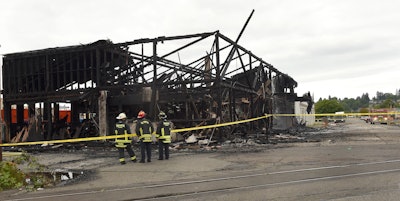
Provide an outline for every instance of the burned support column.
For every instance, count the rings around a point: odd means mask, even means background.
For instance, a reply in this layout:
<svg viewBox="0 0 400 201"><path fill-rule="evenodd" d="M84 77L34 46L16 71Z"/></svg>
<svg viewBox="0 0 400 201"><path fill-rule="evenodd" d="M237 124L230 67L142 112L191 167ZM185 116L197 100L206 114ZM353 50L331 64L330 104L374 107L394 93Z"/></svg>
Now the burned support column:
<svg viewBox="0 0 400 201"><path fill-rule="evenodd" d="M229 115L230 121L234 121L236 120L234 115L235 111L235 103L234 92L232 91L234 91L231 87L229 90Z"/></svg>
<svg viewBox="0 0 400 201"><path fill-rule="evenodd" d="M54 106L54 121L55 123L59 121L59 103L55 103Z"/></svg>
<svg viewBox="0 0 400 201"><path fill-rule="evenodd" d="M153 42L153 77L152 92L150 108L149 114L155 119L156 115L156 103L157 85L158 87L157 82L157 42L155 39Z"/></svg>
<svg viewBox="0 0 400 201"><path fill-rule="evenodd" d="M24 123L24 106L23 104L19 104L16 106L17 116L17 124L18 126L22 126Z"/></svg>
<svg viewBox="0 0 400 201"><path fill-rule="evenodd" d="M268 80L271 82L266 82L270 84L269 85L265 87L267 88L269 93L268 92L267 105L267 112L268 114L272 114L273 113L272 106L272 90L273 92L272 85L272 71L273 70L269 69L268 74ZM266 131L267 135L269 134L272 128L273 122L273 117L272 119L271 117L267 119L267 126Z"/></svg>
<svg viewBox="0 0 400 201"><path fill-rule="evenodd" d="M28 103L27 107L28 109L28 129L29 127L31 128L27 131L29 132L29 136L27 137L27 141L41 141L43 140L43 136L41 134L41 120L36 116L35 103L30 102L32 103Z"/></svg>
<svg viewBox="0 0 400 201"><path fill-rule="evenodd" d="M100 95L98 100L99 110L99 136L106 136L107 134L108 129L107 128L107 91L100 91Z"/></svg>
<svg viewBox="0 0 400 201"><path fill-rule="evenodd" d="M250 98L250 117L253 118L254 116L254 104L253 95L251 94L249 94ZM252 69L252 58L249 54L249 65L251 71ZM254 128L254 122L250 122L250 130L253 130ZM251 89L254 89L255 85L254 83L251 87L253 88ZM248 83L249 81L249 88L250 86L250 82L246 76ZM256 80L258 75L257 75L255 79Z"/></svg>
<svg viewBox="0 0 400 201"><path fill-rule="evenodd" d="M211 60L209 55L207 55L207 57L205 59L205 64L204 79L206 80L210 80L211 78ZM209 82L207 82L206 85L207 88L211 86L211 83Z"/></svg>
<svg viewBox="0 0 400 201"><path fill-rule="evenodd" d="M75 101L73 102L71 102L71 120L72 128L74 129L78 127L79 125L80 127L79 111L79 102Z"/></svg>
<svg viewBox="0 0 400 201"><path fill-rule="evenodd" d="M10 142L10 137L12 121L11 116L11 106L8 102L4 102L4 121L6 126L5 129L5 135L4 142Z"/></svg>
<svg viewBox="0 0 400 201"><path fill-rule="evenodd" d="M219 39L217 34L215 43L216 47L216 81L215 81L217 92L217 105L218 103L217 112L217 116L221 118L222 114L222 110L221 109L222 105L221 86L221 76L220 61L219 43Z"/></svg>
<svg viewBox="0 0 400 201"><path fill-rule="evenodd" d="M216 84L217 100L217 120L220 119L221 121L222 117L222 109L221 111L222 105L222 97L221 92L222 94L221 87L221 78L220 59L220 54L219 41L219 37L217 33L215 40L216 58L216 79L214 84ZM218 140L221 141L222 141L222 133L220 128L218 131Z"/></svg>
<svg viewBox="0 0 400 201"><path fill-rule="evenodd" d="M45 102L44 105L44 119L46 127L45 128L44 133L45 131L44 139L47 140L51 140L52 138L52 118L51 107L51 103L49 102Z"/></svg>
<svg viewBox="0 0 400 201"><path fill-rule="evenodd" d="M35 108L35 103L29 103L28 106L28 118L35 117L36 113Z"/></svg>
<svg viewBox="0 0 400 201"><path fill-rule="evenodd" d="M102 86L101 79L101 74L100 72L101 68L100 70L101 62L100 57L101 57L100 55L101 53L99 49L96 49L96 85L97 87L101 87Z"/></svg>

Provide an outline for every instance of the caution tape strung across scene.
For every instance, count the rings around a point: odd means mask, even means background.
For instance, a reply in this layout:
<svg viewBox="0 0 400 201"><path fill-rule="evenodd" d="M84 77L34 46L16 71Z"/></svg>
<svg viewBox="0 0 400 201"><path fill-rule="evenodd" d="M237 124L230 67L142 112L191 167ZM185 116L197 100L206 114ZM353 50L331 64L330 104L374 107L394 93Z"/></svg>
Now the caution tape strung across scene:
<svg viewBox="0 0 400 201"><path fill-rule="evenodd" d="M174 129L170 131L176 133L198 130L221 127L250 122L268 118L273 117L308 116L317 116L321 117L338 116L359 116L382 115L399 115L399 112L388 112L386 113L356 113L334 114L327 113L317 114L266 114L259 117L231 122L202 126L187 128ZM138 136L135 134L124 134L122 135L115 135L95 137L79 138L59 140L39 141L34 142L30 142L8 143L0 144L0 147L20 146L27 145L39 145L52 144L67 143L74 142L95 141L113 139L129 137L131 138Z"/></svg>
<svg viewBox="0 0 400 201"><path fill-rule="evenodd" d="M365 116L382 115L399 115L400 113L400 112L386 112L384 113L349 113L337 114L329 113L311 114L274 114L270 116L274 116L309 116L317 116L321 117L336 116Z"/></svg>

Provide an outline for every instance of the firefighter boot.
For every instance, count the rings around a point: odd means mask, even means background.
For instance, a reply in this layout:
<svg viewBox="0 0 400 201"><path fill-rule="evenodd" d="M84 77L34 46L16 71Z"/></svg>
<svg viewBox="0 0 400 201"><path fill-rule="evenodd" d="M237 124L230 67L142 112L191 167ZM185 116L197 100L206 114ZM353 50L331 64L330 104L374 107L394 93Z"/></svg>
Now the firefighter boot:
<svg viewBox="0 0 400 201"><path fill-rule="evenodd" d="M132 162L136 163L137 161L136 156L132 156L131 159Z"/></svg>

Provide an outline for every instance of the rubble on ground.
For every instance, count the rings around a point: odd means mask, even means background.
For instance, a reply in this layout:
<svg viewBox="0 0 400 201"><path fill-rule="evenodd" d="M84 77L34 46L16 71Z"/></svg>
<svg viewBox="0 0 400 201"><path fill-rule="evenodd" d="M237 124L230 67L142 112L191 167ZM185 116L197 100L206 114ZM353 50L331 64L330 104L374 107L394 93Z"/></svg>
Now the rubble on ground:
<svg viewBox="0 0 400 201"><path fill-rule="evenodd" d="M314 127L316 128L301 126L295 127L287 130L275 131L268 134L260 133L242 135L242 133L237 134L233 134L231 139L223 139L221 140L214 136L213 140L211 136L204 136L193 134L190 135L185 138L180 136L178 141L172 142L169 149L173 152L177 152L194 150L209 151L213 151L223 149L229 147L244 147L259 146L268 144L291 143L296 143L319 142L324 138L324 134L334 126L339 126L337 125L332 125L328 127ZM19 151L23 150L29 152L84 152L90 150L103 151L107 152L115 148L112 141L104 141L100 142L90 141L88 142L56 144L51 144L9 147L4 147L4 151ZM138 149L139 145L136 141L133 145L133 147ZM154 150L158 151L155 147Z"/></svg>

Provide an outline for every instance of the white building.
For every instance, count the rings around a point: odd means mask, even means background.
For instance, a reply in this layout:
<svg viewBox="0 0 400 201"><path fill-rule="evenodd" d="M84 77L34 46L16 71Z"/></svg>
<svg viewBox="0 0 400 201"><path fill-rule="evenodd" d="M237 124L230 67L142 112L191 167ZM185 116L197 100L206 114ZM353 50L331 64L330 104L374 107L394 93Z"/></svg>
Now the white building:
<svg viewBox="0 0 400 201"><path fill-rule="evenodd" d="M309 115L307 112L308 103L306 102L295 101L294 104L294 110L296 117L297 120L299 124L304 124L304 122L306 126L310 126L314 125L315 121L315 113L314 104Z"/></svg>

